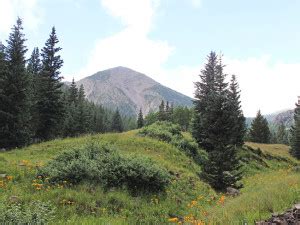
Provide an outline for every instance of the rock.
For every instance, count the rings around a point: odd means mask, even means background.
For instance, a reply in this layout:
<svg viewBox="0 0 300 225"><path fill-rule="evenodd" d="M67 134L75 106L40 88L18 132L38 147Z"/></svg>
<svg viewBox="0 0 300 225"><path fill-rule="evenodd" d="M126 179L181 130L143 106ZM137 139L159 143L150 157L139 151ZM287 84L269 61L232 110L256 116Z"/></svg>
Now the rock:
<svg viewBox="0 0 300 225"><path fill-rule="evenodd" d="M234 197L239 195L240 193L241 192L237 189L230 187L229 186L226 190L227 193L226 194L230 196L233 196Z"/></svg>
<svg viewBox="0 0 300 225"><path fill-rule="evenodd" d="M10 198L9 196L9 201L12 203L16 203L20 202L20 198L17 196L11 196Z"/></svg>
<svg viewBox="0 0 300 225"><path fill-rule="evenodd" d="M7 174L0 174L0 178L6 178Z"/></svg>

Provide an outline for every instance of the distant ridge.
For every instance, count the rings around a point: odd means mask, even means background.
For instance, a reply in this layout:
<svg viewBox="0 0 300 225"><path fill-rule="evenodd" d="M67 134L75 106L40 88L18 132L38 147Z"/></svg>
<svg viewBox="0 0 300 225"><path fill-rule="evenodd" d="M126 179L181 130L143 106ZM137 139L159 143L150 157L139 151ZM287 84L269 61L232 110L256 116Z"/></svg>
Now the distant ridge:
<svg viewBox="0 0 300 225"><path fill-rule="evenodd" d="M192 106L192 98L189 97L162 85L146 75L128 68L119 66L117 67L98 72L77 82L77 85L83 85L85 89L87 99L97 104L113 109L118 108L122 114L130 116L136 116L141 107L144 114L145 115L151 111L157 111L158 107L162 100L167 101L175 105L178 105L190 107Z"/></svg>

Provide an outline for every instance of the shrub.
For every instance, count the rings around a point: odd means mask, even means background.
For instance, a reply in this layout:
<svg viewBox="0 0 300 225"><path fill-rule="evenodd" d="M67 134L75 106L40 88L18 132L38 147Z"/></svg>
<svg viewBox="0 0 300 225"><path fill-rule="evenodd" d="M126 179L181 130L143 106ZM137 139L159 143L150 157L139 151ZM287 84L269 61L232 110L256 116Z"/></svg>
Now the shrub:
<svg viewBox="0 0 300 225"><path fill-rule="evenodd" d="M207 159L207 153L204 151L199 149L198 145L193 139L184 137L181 133L180 128L178 125L173 124L169 122L157 122L153 124L143 128L139 131L139 135L146 136L150 136L148 137L159 139L159 140L167 142L173 145L190 157L192 157L196 163L202 165Z"/></svg>
<svg viewBox="0 0 300 225"><path fill-rule="evenodd" d="M54 219L55 208L49 203L44 203L40 201L34 201L27 205L23 205L19 203L9 204L0 204L0 223L3 224L45 224L49 222Z"/></svg>
<svg viewBox="0 0 300 225"><path fill-rule="evenodd" d="M169 122L164 122L160 121L148 126L145 127L139 131L139 134L143 136L147 136L158 139L162 141L171 142L172 138L174 135L178 136L182 136L179 126L171 123Z"/></svg>
<svg viewBox="0 0 300 225"><path fill-rule="evenodd" d="M119 187L125 186L132 191L146 191L153 192L162 191L167 186L170 181L170 176L167 170L158 166L150 159L142 157L127 158L118 154L117 150L108 145L103 145L97 146L93 144L80 149L75 149L70 151L64 152L56 158L48 163L44 168L40 169L39 174L45 177L48 177L50 181L55 183L65 181L65 180L75 184L85 181L102 185L104 188Z"/></svg>

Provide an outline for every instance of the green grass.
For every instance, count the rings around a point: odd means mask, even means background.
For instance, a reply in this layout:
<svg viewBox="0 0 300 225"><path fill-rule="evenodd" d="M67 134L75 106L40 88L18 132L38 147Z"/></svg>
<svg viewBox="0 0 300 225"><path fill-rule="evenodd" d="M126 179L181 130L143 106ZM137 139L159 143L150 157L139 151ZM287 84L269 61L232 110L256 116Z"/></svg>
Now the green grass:
<svg viewBox="0 0 300 225"><path fill-rule="evenodd" d="M13 177L11 181L4 180L5 187L0 187L0 203L9 204L11 196L17 196L19 202L26 205L33 201L39 200L43 202L48 202L57 209L52 224L134 224L138 222L156 224L167 223L169 218L178 216L190 221L195 219L204 221L208 223L231 224L245 220L249 222L269 217L272 212L278 212L290 207L294 203L300 200L299 186L300 182L300 174L293 171L292 167L299 162L289 157L287 147L282 145L262 145L247 143L253 150L245 148L240 154L243 161L245 176L243 182L245 186L238 197L232 198L225 196L225 201L221 193L217 193L199 179L198 174L201 170L200 166L182 152L170 144L150 138L137 136L137 131L132 131L120 134L105 134L58 140L32 145L28 147L0 153L0 174L6 174ZM42 166L63 151L90 143L90 142L101 143L105 142L115 146L119 149L119 153L129 157L137 155L149 157L161 166L166 168L173 175L172 182L163 193L154 194L132 195L125 189L113 189L106 191L99 186L86 183L77 185L64 184L46 189L38 190L31 184L35 183L37 167ZM256 151L259 146L262 152Z"/></svg>

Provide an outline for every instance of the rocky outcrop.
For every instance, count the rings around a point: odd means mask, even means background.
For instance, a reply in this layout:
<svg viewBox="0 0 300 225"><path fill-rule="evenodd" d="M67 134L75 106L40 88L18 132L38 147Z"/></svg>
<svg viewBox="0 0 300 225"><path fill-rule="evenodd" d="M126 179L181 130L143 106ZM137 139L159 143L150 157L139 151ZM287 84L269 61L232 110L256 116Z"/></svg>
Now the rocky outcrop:
<svg viewBox="0 0 300 225"><path fill-rule="evenodd" d="M257 222L254 224L258 225L300 225L300 204L296 204L293 208L288 210L284 213L280 214L273 214L272 217L268 220Z"/></svg>

